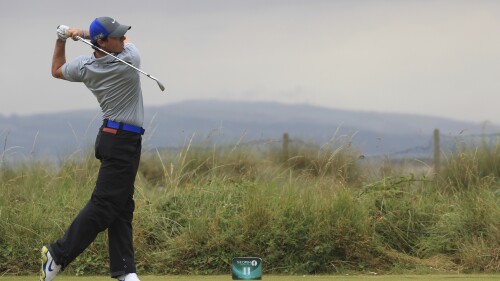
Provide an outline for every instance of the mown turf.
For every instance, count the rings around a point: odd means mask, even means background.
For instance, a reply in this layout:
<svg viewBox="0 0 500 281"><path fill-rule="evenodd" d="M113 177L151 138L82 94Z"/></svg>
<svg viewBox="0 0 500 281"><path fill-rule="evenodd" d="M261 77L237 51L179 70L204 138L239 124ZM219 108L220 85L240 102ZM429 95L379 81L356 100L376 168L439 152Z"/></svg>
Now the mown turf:
<svg viewBox="0 0 500 281"><path fill-rule="evenodd" d="M496 280L500 280L500 275L471 275L455 274L453 275L382 275L366 275L344 276L336 275L320 276L316 275L300 276L280 276L264 275L262 280L271 281L320 281L324 280L347 281L365 280L380 281L413 280L411 281L442 281L446 280L451 281L473 281ZM225 281L232 280L231 275L209 276L185 276L141 276L141 281L171 281L178 280L201 281ZM58 276L57 281L105 281L114 280L106 276ZM29 275L31 276L0 276L0 280L5 281L31 281L38 280L37 276Z"/></svg>

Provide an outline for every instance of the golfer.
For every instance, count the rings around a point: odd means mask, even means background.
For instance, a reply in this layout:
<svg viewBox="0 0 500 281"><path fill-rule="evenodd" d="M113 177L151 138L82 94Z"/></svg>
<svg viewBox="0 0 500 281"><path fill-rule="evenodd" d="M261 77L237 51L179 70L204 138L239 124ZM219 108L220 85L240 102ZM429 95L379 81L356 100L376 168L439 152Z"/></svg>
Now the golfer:
<svg viewBox="0 0 500 281"><path fill-rule="evenodd" d="M103 113L103 123L99 130L95 144L95 155L101 162L94 190L90 199L73 221L62 238L51 244L42 247L42 258L41 281L50 281L90 245L101 231L108 230L109 244L110 274L112 278L128 281L138 281L134 257L132 226L133 213L135 207L133 198L134 190L134 183L140 160L143 129L143 101L139 73L134 69L96 49L92 54L80 56L70 61L66 61L65 51L66 39L71 38L75 41L77 36L90 40L96 46L139 68L140 64L140 56L137 48L124 35L132 27L120 24L115 19L108 17L99 17L92 22L88 31L62 25L57 28L57 38L52 63L52 76L72 82L82 82L96 97Z"/></svg>

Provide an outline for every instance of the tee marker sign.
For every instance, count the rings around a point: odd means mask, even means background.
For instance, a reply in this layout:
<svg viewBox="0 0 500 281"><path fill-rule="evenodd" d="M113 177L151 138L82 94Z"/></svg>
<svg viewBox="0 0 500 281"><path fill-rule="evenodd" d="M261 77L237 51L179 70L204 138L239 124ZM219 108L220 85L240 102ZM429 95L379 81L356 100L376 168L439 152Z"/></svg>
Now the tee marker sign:
<svg viewBox="0 0 500 281"><path fill-rule="evenodd" d="M262 259L257 257L236 257L232 259L232 280L262 280Z"/></svg>

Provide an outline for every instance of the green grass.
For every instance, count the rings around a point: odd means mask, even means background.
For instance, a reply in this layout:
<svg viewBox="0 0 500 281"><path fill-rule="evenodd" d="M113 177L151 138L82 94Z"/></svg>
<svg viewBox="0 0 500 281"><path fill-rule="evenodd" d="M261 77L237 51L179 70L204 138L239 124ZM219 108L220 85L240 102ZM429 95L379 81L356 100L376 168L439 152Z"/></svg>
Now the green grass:
<svg viewBox="0 0 500 281"><path fill-rule="evenodd" d="M263 275L262 280L273 281L305 281L309 280L314 281L332 280L337 281L351 281L362 280L385 281L407 280L418 281L444 281L448 280L459 281L473 281L496 280L500 279L500 275L472 275L455 274L451 275L389 275L379 276L367 275L345 276L334 276L316 275L312 276L308 275L296 276L287 276ZM173 281L178 280L201 281L221 281L232 280L231 275L220 275L216 276L142 276L140 277L142 281ZM70 276L58 276L56 280L65 281L103 281L112 280L107 276L78 277ZM0 276L0 280L5 281L28 281L37 280L35 276Z"/></svg>
<svg viewBox="0 0 500 281"><path fill-rule="evenodd" d="M279 147L271 145L264 149L233 146L186 147L182 149L144 153L136 184L134 228L137 267L140 274L200 276L226 273L232 257L239 256L258 256L263 258L266 268L266 278L278 274L290 275L335 274L333 278L341 278L347 274L367 274L374 272L381 274L500 273L500 178L491 165L496 165L493 158L500 158L500 149L487 147L462 151L448 158L439 176L430 178L427 173L404 171L388 160L381 165L368 165L357 157L357 152L348 145L336 143L316 148L309 145L290 147L284 159ZM0 274L19 275L35 273L39 267L39 247L62 236L69 223L90 197L97 173L98 163L89 152L84 157L63 159L60 166L46 163L32 162L12 167L3 165L0 172ZM108 270L107 237L105 232L98 236L94 243L68 267L64 276L106 275Z"/></svg>

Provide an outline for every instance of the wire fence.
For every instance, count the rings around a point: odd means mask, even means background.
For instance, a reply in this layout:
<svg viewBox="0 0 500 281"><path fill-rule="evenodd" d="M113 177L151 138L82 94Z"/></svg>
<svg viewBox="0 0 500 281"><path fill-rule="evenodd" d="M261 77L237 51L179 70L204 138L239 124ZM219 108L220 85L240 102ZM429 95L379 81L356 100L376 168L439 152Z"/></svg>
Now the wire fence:
<svg viewBox="0 0 500 281"><path fill-rule="evenodd" d="M428 134L428 138L419 145L416 145L394 151L384 151L376 153L368 153L360 151L362 158L379 159L385 158L396 159L427 159L439 161L439 155L443 153L450 153L465 148L478 146L480 145L493 146L500 143L500 133L465 134L465 132L461 132L457 135L443 134L437 130L432 134ZM265 153L271 149L277 150L281 149L285 158L292 149L307 149L319 151L326 148L350 147L351 146L356 147L356 137L346 135L336 136L324 143L320 143L312 141L305 141L302 139L290 137L288 133L284 133L282 137L246 140L242 137L234 142L223 144L217 144L217 148L233 150L244 148ZM9 135L7 131L2 131L2 135L5 135L0 152L0 167L15 155L19 156L21 147L17 146L8 146L7 141ZM143 146L146 151L167 149L170 150L182 150L183 146L169 147L161 147L153 146L149 147ZM32 160L31 153L23 158ZM202 142L199 146L203 146Z"/></svg>
<svg viewBox="0 0 500 281"><path fill-rule="evenodd" d="M436 157L443 153L450 153L467 148L476 147L480 145L487 146L494 146L500 143L500 133L466 134L462 132L457 135L441 134L437 128L434 134L429 136L427 141L424 141L422 145L418 145L395 151L370 154L363 154L363 157L368 157L373 159L380 158L405 159L412 159L419 158L434 159L434 161L440 161ZM241 147L253 148L260 147L266 147L271 145L275 148L281 146L284 155L287 155L292 148L306 148L320 150L326 147L350 146L353 140L346 136L335 139L323 144L319 144L311 141L308 142L301 139L292 138L285 132L282 138L270 139L265 139L242 142L227 146L232 148Z"/></svg>

